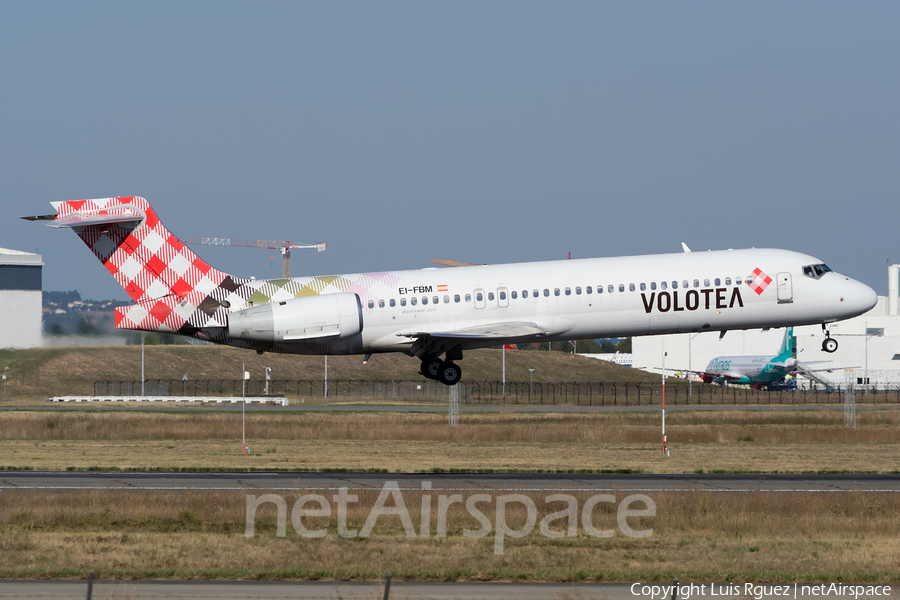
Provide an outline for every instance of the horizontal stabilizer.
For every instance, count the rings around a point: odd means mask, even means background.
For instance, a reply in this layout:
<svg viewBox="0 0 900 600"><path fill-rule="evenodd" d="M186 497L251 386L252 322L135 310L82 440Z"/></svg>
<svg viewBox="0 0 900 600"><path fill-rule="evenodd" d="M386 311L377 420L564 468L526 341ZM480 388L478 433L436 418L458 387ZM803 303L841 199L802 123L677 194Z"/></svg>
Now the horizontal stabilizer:
<svg viewBox="0 0 900 600"><path fill-rule="evenodd" d="M45 215L22 217L24 219L34 221L50 221L45 225L56 228L77 227L133 222L138 223L146 216L131 207L127 207L112 210L92 211L74 211L64 216L54 215Z"/></svg>

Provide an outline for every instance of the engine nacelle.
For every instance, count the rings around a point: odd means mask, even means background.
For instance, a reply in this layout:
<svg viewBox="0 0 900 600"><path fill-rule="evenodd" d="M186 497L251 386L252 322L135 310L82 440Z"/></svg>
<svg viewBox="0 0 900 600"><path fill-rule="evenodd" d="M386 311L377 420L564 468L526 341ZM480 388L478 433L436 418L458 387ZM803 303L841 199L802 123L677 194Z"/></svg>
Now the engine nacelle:
<svg viewBox="0 0 900 600"><path fill-rule="evenodd" d="M359 297L351 292L296 298L283 301L278 301L233 312L228 315L228 335L233 338L251 341L290 343L323 338L344 339L359 334L363 327L362 307Z"/></svg>

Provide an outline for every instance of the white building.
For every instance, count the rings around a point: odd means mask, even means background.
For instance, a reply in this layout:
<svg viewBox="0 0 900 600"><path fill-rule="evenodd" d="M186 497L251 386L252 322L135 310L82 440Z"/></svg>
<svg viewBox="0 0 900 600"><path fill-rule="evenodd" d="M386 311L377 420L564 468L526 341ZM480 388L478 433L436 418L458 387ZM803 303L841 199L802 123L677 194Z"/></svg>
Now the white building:
<svg viewBox="0 0 900 600"><path fill-rule="evenodd" d="M830 333L839 343L839 349L831 354L822 351L821 347L824 336L821 325L794 327L797 355L801 368L820 369L835 367L837 371L817 373L816 377L833 385L843 385L848 374L842 368L857 367L849 375L858 384L862 384L868 374L869 385L881 387L900 387L900 316L898 312L898 275L900 264L889 267L889 296L879 296L876 306L864 315L834 324ZM784 329L767 330L745 330L728 331L721 340L718 332L691 333L656 336L635 337L632 343L634 367L658 373L658 368L662 366L662 353L666 351L665 368L678 369L704 370L713 358L720 356L760 355L775 356L784 335Z"/></svg>
<svg viewBox="0 0 900 600"><path fill-rule="evenodd" d="M0 348L20 348L39 347L42 343L42 257L36 254L0 248Z"/></svg>

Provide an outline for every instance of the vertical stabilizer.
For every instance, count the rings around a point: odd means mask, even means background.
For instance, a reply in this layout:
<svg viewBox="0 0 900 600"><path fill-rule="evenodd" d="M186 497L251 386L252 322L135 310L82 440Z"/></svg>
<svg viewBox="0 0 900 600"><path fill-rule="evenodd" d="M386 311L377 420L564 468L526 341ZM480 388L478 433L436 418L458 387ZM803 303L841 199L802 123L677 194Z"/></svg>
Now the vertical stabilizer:
<svg viewBox="0 0 900 600"><path fill-rule="evenodd" d="M227 296L249 280L236 279L208 265L164 227L146 200L140 197L117 197L101 199L53 202L58 214L30 218L47 222L51 227L71 227L125 290L136 304L116 309L116 324L118 328L194 335L199 329L220 328L227 326Z"/></svg>
<svg viewBox="0 0 900 600"><path fill-rule="evenodd" d="M792 358L793 350L793 327L786 327L785 334L778 353L776 360L781 360L783 361Z"/></svg>

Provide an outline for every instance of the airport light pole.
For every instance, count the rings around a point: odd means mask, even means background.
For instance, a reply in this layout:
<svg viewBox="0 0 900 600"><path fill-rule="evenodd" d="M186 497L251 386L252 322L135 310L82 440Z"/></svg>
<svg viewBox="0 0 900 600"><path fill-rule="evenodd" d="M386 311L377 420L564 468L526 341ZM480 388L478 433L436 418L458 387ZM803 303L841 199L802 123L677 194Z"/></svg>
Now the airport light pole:
<svg viewBox="0 0 900 600"><path fill-rule="evenodd" d="M506 347L505 343L502 347L502 397L506 398L505 397L505 385L506 381L505 374L505 357Z"/></svg>
<svg viewBox="0 0 900 600"><path fill-rule="evenodd" d="M533 371L536 369L530 368L529 367L530 377L530 398L533 397Z"/></svg>
<svg viewBox="0 0 900 600"><path fill-rule="evenodd" d="M665 383L666 379L665 362L666 353L664 350L662 358L662 411L661 409L662 417L662 456L667 457L665 422Z"/></svg>
<svg viewBox="0 0 900 600"><path fill-rule="evenodd" d="M246 381L249 380L250 373L245 370L245 364L242 362L242 446L241 453L247 454L248 450L246 446L246 438L245 431L246 433L245 420L245 393Z"/></svg>

